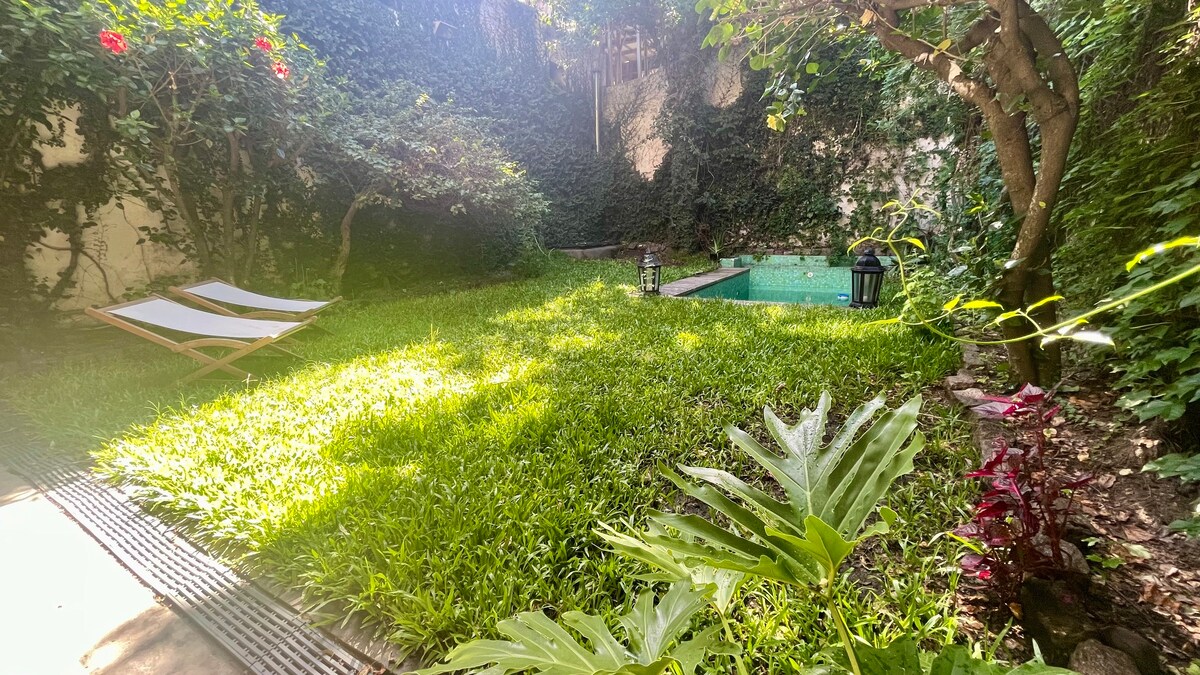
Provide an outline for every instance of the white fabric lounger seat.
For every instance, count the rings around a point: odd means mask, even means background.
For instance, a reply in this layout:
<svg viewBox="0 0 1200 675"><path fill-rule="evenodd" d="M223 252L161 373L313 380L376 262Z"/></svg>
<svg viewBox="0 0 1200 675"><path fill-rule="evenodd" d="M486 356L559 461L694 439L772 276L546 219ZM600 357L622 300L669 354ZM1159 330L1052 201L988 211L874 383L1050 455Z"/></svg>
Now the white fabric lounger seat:
<svg viewBox="0 0 1200 675"><path fill-rule="evenodd" d="M92 317L199 361L205 366L183 379L189 381L219 370L245 380L254 380L250 373L232 366L232 362L262 348L269 348L294 356L275 344L289 335L310 325L312 318L301 321L277 321L221 315L186 306L164 297L152 297L103 308L86 308L85 313ZM198 338L179 342L148 328L153 327L198 336ZM232 350L220 358L198 351L203 348L218 348Z"/></svg>
<svg viewBox="0 0 1200 675"><path fill-rule="evenodd" d="M232 316L289 320L298 320L307 318L340 301L341 297L326 301L280 298L251 292L219 279L214 278L184 286L176 286L168 289L173 293L212 311ZM248 312L239 312L232 309L228 305L255 310Z"/></svg>

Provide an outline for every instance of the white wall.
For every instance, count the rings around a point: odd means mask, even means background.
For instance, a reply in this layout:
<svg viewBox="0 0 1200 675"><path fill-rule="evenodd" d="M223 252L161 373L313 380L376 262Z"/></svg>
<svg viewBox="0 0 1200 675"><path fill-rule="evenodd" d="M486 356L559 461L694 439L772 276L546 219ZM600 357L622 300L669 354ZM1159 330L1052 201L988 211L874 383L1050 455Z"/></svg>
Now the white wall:
<svg viewBox="0 0 1200 675"><path fill-rule="evenodd" d="M55 308L62 310L78 310L85 307L111 303L126 293L135 291L162 277L195 275L195 267L178 251L154 242L137 243L145 236L138 227L148 227L159 230L166 226L161 213L151 210L132 196L122 196L97 209L90 221L98 224L83 230L83 249L87 255L81 258L72 279L74 286ZM27 266L34 278L53 287L68 267L70 256L69 249L67 233L57 230L47 230L37 244L31 246ZM76 124L80 113L76 107L63 111L66 126L62 147L41 143L36 148L46 169L82 164L86 158L83 149L84 140ZM75 213L76 221L81 224L89 221L82 205L54 203L46 206ZM43 137L49 139L49 132L44 130Z"/></svg>
<svg viewBox="0 0 1200 675"><path fill-rule="evenodd" d="M620 131L626 146L627 157L644 179L651 180L665 157L669 145L656 133L654 126L664 106L668 86L665 68L656 68L646 72L640 79L609 85L604 92L604 117L610 124L619 119L626 120ZM737 58L712 63L707 72L707 99L710 105L723 108L731 105L740 97L743 87L741 63Z"/></svg>

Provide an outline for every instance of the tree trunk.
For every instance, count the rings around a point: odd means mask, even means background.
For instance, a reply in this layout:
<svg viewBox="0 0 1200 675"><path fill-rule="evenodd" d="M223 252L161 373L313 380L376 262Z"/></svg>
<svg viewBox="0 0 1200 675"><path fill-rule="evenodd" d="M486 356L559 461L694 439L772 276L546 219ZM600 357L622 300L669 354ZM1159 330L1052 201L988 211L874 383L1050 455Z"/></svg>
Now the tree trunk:
<svg viewBox="0 0 1200 675"><path fill-rule="evenodd" d="M340 229L341 241L338 255L332 270L332 274L335 291L340 291L343 276L347 268L351 249L351 228L354 217L360 208L361 202L360 198L356 195L341 221Z"/></svg>
<svg viewBox="0 0 1200 675"><path fill-rule="evenodd" d="M1028 99L1040 132L1041 148L1031 196L1023 196L1010 191L1014 211L1022 220L1014 248L1000 282L999 300L1006 310L1022 309L1055 294L1052 267L1054 240L1050 234L1051 216L1056 204L1078 118L1078 84L1074 70L1064 53L1061 42L1044 21L1022 0L988 0L1000 15L1001 26L998 39L988 53L987 66L1001 92L1020 94ZM1046 385L1056 384L1061 372L1061 350L1058 342L1042 347L1031 340L1008 345L1012 372L1020 380ZM1032 318L1043 329L1057 323L1057 312L1051 302L1033 311ZM1011 339L1036 331L1034 324L1021 320L1010 320L1003 325L1006 338ZM1039 56L1047 61L1045 77L1038 69Z"/></svg>
<svg viewBox="0 0 1200 675"><path fill-rule="evenodd" d="M173 151L163 152L164 160L163 170L166 176L169 190L176 207L192 240L195 248L197 260L203 273L210 274L214 272L211 251L206 235L195 207L187 197L181 184Z"/></svg>
<svg viewBox="0 0 1200 675"><path fill-rule="evenodd" d="M1058 196L1078 116L1079 96L1077 75L1058 37L1025 0L985 0L990 10L946 50L939 50L902 32L900 13L929 3L904 0L854 4L882 45L944 80L957 95L980 110L994 137L1002 178L1015 214L1022 219L1015 246L999 284L998 301L1007 310L1019 310L1054 294L1052 269L1053 239L1049 236L1050 218ZM1012 377L1033 383L1053 384L1059 376L1061 355L1057 343L1041 349L1039 341L1026 339L1007 344ZM965 73L956 60L978 47L984 50L983 60L991 82ZM1005 322L1002 328L1006 339L1019 340L1037 329L1027 321L1016 319ZM1032 319L1045 328L1056 323L1056 309L1049 303L1036 309ZM1036 167L1029 129L1030 116L1039 128L1041 146ZM948 0L942 4L966 4L964 0Z"/></svg>
<svg viewBox="0 0 1200 675"><path fill-rule="evenodd" d="M263 192L258 192L254 197L250 207L249 222L245 237L245 243L246 253L243 261L242 280L250 279L254 269L259 242L259 228L262 216L264 197Z"/></svg>
<svg viewBox="0 0 1200 675"><path fill-rule="evenodd" d="M220 189L221 197L222 241L222 256L225 275L231 283L239 283L238 257L236 253L236 196L234 184L238 177L241 154L239 140L234 132L228 132L227 136L229 159L228 172Z"/></svg>

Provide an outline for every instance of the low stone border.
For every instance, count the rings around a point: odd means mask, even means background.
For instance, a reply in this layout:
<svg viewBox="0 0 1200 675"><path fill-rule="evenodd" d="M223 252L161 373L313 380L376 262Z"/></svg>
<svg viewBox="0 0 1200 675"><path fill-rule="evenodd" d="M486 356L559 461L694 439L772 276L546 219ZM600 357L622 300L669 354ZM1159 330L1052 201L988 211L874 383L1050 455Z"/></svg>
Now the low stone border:
<svg viewBox="0 0 1200 675"><path fill-rule="evenodd" d="M605 245L607 246L565 248L555 249L556 250L578 260L588 260L611 259L616 258L624 248L622 245Z"/></svg>

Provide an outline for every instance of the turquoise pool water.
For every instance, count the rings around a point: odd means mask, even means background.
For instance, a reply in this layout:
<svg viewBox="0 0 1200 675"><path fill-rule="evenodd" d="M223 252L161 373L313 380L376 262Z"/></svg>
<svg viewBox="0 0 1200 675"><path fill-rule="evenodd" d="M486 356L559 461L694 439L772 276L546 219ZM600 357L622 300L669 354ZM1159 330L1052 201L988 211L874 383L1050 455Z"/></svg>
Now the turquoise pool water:
<svg viewBox="0 0 1200 675"><path fill-rule="evenodd" d="M702 298L716 298L749 301L833 305L848 306L851 283L850 267L829 267L822 256L769 256L756 260L744 255L731 266L748 267L749 271L692 292L687 297Z"/></svg>

